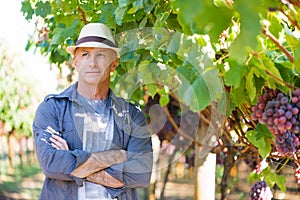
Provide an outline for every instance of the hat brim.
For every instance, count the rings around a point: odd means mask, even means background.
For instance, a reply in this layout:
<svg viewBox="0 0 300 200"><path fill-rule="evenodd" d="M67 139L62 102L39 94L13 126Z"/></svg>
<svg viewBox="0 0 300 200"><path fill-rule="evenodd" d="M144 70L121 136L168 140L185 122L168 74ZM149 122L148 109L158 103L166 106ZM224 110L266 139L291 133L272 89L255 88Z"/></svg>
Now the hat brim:
<svg viewBox="0 0 300 200"><path fill-rule="evenodd" d="M80 44L77 46L68 46L66 49L66 50L69 54L74 55L76 48L83 47L87 47L100 48L104 48L111 49L115 51L118 57L120 57L119 54L119 48L112 47L102 43L94 42L88 42Z"/></svg>

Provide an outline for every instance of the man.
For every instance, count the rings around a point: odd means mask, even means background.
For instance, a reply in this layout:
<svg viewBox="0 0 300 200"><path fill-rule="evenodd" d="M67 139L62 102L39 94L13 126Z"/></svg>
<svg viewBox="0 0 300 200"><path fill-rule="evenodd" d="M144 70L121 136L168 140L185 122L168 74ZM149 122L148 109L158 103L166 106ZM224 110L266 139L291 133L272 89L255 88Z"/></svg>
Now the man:
<svg viewBox="0 0 300 200"><path fill-rule="evenodd" d="M39 106L36 112L33 127L37 159L45 176L44 182L40 197L41 200L53 199L84 200L138 199L136 188L141 187L148 187L150 179L152 166L152 148L151 137L144 116L139 108L116 96L110 88L110 74L117 68L119 53L110 29L106 25L99 23L91 23L84 26L81 31L76 46L67 47L67 51L74 56L73 63L78 75L78 81L59 94L48 95Z"/></svg>

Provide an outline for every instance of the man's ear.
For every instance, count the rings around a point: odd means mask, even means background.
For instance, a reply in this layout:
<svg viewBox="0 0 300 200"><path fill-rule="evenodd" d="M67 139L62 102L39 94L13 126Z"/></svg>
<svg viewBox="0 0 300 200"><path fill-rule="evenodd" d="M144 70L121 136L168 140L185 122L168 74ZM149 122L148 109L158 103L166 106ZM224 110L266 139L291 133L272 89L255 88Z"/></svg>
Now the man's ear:
<svg viewBox="0 0 300 200"><path fill-rule="evenodd" d="M78 69L76 56L74 56L73 59L72 65L76 70L78 73Z"/></svg>
<svg viewBox="0 0 300 200"><path fill-rule="evenodd" d="M118 58L116 58L112 63L110 68L110 72L113 72L116 68L118 64Z"/></svg>

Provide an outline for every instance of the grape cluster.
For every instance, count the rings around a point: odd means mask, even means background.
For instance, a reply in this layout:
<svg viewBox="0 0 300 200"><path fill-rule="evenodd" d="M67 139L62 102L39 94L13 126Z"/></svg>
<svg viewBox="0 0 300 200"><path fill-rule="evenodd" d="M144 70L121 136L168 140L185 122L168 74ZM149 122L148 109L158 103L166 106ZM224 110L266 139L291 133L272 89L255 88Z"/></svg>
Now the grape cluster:
<svg viewBox="0 0 300 200"><path fill-rule="evenodd" d="M275 145L278 152L283 155L290 155L294 154L297 150L297 148L300 144L298 136L300 131L300 89L295 89L292 93L288 94L283 93L278 90L273 90L266 88L262 96L258 97L258 101L256 105L252 107L253 114L252 115L252 119L257 120L261 123L266 125L275 137Z"/></svg>
<svg viewBox="0 0 300 200"><path fill-rule="evenodd" d="M250 192L250 200L271 200L273 197L273 195L270 188L265 181L260 181L251 187Z"/></svg>

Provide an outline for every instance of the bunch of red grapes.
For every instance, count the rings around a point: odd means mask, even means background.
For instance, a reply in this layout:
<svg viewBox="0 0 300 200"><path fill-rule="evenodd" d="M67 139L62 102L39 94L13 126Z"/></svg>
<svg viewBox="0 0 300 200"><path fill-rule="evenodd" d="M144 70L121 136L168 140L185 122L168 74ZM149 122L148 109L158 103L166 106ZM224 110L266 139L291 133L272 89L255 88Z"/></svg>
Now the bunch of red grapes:
<svg viewBox="0 0 300 200"><path fill-rule="evenodd" d="M274 90L266 88L263 95L258 97L258 101L256 105L252 107L253 114L252 115L252 119L257 120L261 123L266 125L275 137L275 144L277 151L281 154L285 156L290 156L294 154L298 149L300 145L299 137L300 127L300 89L297 89L287 95L278 90Z"/></svg>
<svg viewBox="0 0 300 200"><path fill-rule="evenodd" d="M260 181L251 187L250 192L250 200L271 200L273 197L272 192L270 188L265 181Z"/></svg>

